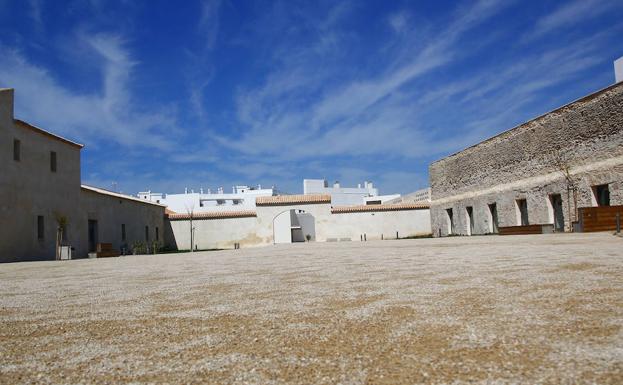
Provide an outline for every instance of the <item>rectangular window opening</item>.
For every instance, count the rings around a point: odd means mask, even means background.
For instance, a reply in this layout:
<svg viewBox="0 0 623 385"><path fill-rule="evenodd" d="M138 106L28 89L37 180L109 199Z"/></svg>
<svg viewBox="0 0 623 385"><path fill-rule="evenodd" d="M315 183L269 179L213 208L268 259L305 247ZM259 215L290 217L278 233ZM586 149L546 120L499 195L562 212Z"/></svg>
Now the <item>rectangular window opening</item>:
<svg viewBox="0 0 623 385"><path fill-rule="evenodd" d="M14 139L13 146L13 157L14 161L20 161L21 159L21 141L18 139Z"/></svg>
<svg viewBox="0 0 623 385"><path fill-rule="evenodd" d="M122 241L126 242L126 228L125 224L121 224L121 237Z"/></svg>
<svg viewBox="0 0 623 385"><path fill-rule="evenodd" d="M147 226L145 226L145 235L146 241L149 241L149 227Z"/></svg>
<svg viewBox="0 0 623 385"><path fill-rule="evenodd" d="M44 217L42 216L37 216L37 237L39 240L43 240L44 238Z"/></svg>
<svg viewBox="0 0 623 385"><path fill-rule="evenodd" d="M156 241L159 241L159 229L157 226L155 229L155 237Z"/></svg>
<svg viewBox="0 0 623 385"><path fill-rule="evenodd" d="M57 170L57 154L55 151L51 151L50 156L50 166L51 172L56 172Z"/></svg>
<svg viewBox="0 0 623 385"><path fill-rule="evenodd" d="M602 185L598 185L593 187L593 192L597 206L610 206L610 195L609 188L608 184L604 184Z"/></svg>

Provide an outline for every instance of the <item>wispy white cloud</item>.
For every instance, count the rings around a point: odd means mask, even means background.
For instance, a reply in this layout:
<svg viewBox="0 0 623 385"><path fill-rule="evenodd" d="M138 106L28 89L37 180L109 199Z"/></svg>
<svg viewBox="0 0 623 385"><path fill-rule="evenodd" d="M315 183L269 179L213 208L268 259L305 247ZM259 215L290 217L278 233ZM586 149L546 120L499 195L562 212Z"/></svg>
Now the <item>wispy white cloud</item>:
<svg viewBox="0 0 623 385"><path fill-rule="evenodd" d="M595 18L617 7L623 7L623 3L617 0L575 0L566 2L550 13L537 20L533 29L524 36L523 40L530 40L544 35L558 29L574 27L578 24Z"/></svg>
<svg viewBox="0 0 623 385"><path fill-rule="evenodd" d="M407 11L400 11L389 15L388 19L388 23L392 29L395 33L400 34L406 31L408 27L409 19L409 15Z"/></svg>
<svg viewBox="0 0 623 385"><path fill-rule="evenodd" d="M176 125L175 113L165 106L160 111L143 111L134 102L130 86L132 73L137 63L133 61L121 37L112 35L80 36L90 50L89 54L99 57L103 89L87 94L77 92L66 86L60 84L48 70L29 61L19 50L3 47L3 53L0 57L0 85L16 88L16 115L23 117L32 123L91 144L102 138L126 146L147 147L165 149L171 145L170 133L174 132Z"/></svg>

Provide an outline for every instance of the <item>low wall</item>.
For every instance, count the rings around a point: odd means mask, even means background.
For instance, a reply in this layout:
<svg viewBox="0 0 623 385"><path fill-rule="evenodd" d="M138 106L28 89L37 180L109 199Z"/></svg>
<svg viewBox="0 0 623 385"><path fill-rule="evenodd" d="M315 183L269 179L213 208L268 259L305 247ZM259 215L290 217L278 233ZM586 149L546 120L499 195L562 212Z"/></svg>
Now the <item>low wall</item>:
<svg viewBox="0 0 623 385"><path fill-rule="evenodd" d="M290 215L281 215L293 209L306 220L304 229L313 229L312 240L322 242L336 240L346 240L359 241L365 233L367 240L396 238L396 233L401 237L426 235L431 233L429 208L424 207L395 210L385 210L380 205L377 211L368 207L365 212L335 212L328 203L308 203L290 205L258 206L253 215L226 217L221 216L194 218L191 225L195 230L195 244L197 249L233 249L236 242L242 247L252 247L273 244L275 235L273 228L282 235L283 230L275 218L285 218L290 219ZM181 250L190 249L190 220L185 215L173 215L168 220L164 227L169 229L170 234L165 234L169 247ZM313 226L308 222L313 220ZM305 230L303 236L309 231Z"/></svg>

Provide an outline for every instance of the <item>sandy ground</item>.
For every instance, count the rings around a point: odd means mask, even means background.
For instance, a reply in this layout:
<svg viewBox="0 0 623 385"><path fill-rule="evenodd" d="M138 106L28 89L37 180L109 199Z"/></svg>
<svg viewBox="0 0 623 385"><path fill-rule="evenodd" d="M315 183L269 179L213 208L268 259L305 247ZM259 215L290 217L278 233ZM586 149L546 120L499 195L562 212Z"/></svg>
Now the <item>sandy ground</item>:
<svg viewBox="0 0 623 385"><path fill-rule="evenodd" d="M123 257L111 259L6 264L0 266L0 383L253 383L257 384L290 383L394 384L401 383L622 383L623 375L623 239L607 234L483 237L369 242L303 244L216 252Z"/></svg>

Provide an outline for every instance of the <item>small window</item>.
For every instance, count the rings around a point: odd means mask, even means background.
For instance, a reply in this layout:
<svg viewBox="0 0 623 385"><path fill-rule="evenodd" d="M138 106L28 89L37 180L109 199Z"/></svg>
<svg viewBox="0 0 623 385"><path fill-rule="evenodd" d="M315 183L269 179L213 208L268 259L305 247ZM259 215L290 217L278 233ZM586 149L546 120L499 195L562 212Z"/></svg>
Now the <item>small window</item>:
<svg viewBox="0 0 623 385"><path fill-rule="evenodd" d="M159 229L157 226L155 229L155 237L156 241L159 241Z"/></svg>
<svg viewBox="0 0 623 385"><path fill-rule="evenodd" d="M14 161L20 161L21 159L21 141L17 139L14 139L13 145L13 155Z"/></svg>
<svg viewBox="0 0 623 385"><path fill-rule="evenodd" d="M37 216L37 237L39 240L43 240L44 238L44 217L42 216Z"/></svg>
<svg viewBox="0 0 623 385"><path fill-rule="evenodd" d="M57 170L57 153L54 151L53 150L50 154L50 166L51 172L56 172Z"/></svg>
<svg viewBox="0 0 623 385"><path fill-rule="evenodd" d="M610 206L610 197L609 188L607 184L603 184L605 185L601 185L595 186L593 187L593 191L597 205L598 206Z"/></svg>
<svg viewBox="0 0 623 385"><path fill-rule="evenodd" d="M145 235L146 241L149 241L149 227L147 226L145 226Z"/></svg>
<svg viewBox="0 0 623 385"><path fill-rule="evenodd" d="M125 224L121 224L121 237L122 241L126 241L126 228Z"/></svg>

